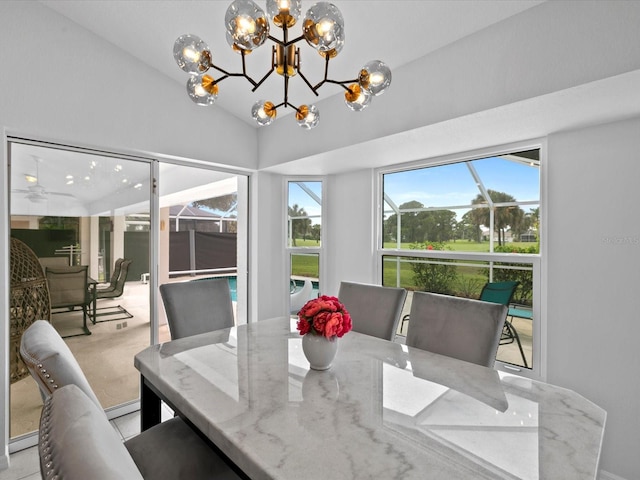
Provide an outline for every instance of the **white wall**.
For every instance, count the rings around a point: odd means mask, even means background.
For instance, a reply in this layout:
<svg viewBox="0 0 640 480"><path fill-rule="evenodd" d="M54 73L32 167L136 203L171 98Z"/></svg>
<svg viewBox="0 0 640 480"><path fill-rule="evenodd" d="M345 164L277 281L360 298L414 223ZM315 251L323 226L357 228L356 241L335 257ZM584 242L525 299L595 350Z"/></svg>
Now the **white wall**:
<svg viewBox="0 0 640 480"><path fill-rule="evenodd" d="M601 462L601 468L629 480L640 478L640 416L638 409L640 394L640 355L638 349L640 332L640 117L632 120L552 135L548 143L548 270L547 274L548 296L548 381L575 390L606 409L608 413L606 433Z"/></svg>
<svg viewBox="0 0 640 480"><path fill-rule="evenodd" d="M337 98L322 103L322 123L312 134L301 130L286 118L259 133L217 109L200 109L185 99L184 86L168 80L38 3L0 1L0 126L22 134L98 146L154 152L249 168L256 168L259 139L262 168L421 126L432 125L532 97L640 69L640 2L547 2L493 28L456 43L395 72L393 87L358 118L343 108ZM618 239L638 239L637 207L640 119L572 132L552 134L549 140L548 187L548 374L549 381L575 389L610 411L601 468L629 480L640 478L640 422L636 407L640 392L638 376L639 358L633 345L638 333L639 245ZM373 172L369 169L327 178L326 256L336 259L327 268L326 293L336 293L341 279L374 281L373 246ZM287 275L281 246L285 244L283 179L260 171L250 185L252 290L257 291L261 317L286 313ZM7 259L8 229L6 176L1 170L0 250ZM8 390L0 399L0 453L6 453ZM3 385L7 385L7 322L2 323L0 348ZM389 164L406 160L399 151L385 151ZM8 291L5 287L0 298L0 311L8 311ZM454 152L467 132L449 140ZM8 285L7 267L0 264L0 279ZM420 159L432 156L426 141ZM0 165L5 165L7 152L0 151ZM249 315L257 318L256 304ZM287 149L280 148L285 137Z"/></svg>
<svg viewBox="0 0 640 480"><path fill-rule="evenodd" d="M257 167L257 139L254 129L217 109L203 109L189 101L183 86L162 76L156 70L140 65L135 59L37 2L29 1L1 1L0 9L0 132L122 151L157 153L249 168ZM8 462L8 356L7 351L9 322L4 320L0 332L0 384L5 386L0 397L0 471ZM0 151L2 174L0 225L0 256L8 259L8 193L6 189L7 160L3 136L3 147ZM4 286L9 285L7 261L0 263L0 278ZM8 312L8 288L3 288L0 300L0 312Z"/></svg>
<svg viewBox="0 0 640 480"><path fill-rule="evenodd" d="M137 60L37 2L3 1L0 5L0 59L3 66L0 72L0 125L21 134L90 145L159 153L249 168L257 167L257 139L253 128L218 109L205 109L188 100L184 86L165 77L156 70L141 65ZM228 138L242 138L237 142L228 142Z"/></svg>
<svg viewBox="0 0 640 480"><path fill-rule="evenodd" d="M251 177L252 184L250 188L250 232L251 256L250 263L252 267L251 288L257 301L250 304L249 317L251 321L285 315L289 310L289 273L286 269L288 263L284 255L284 248L286 244L285 215L284 206L286 202L284 179L280 176L261 172Z"/></svg>
<svg viewBox="0 0 640 480"><path fill-rule="evenodd" d="M341 280L368 283L375 283L379 281L376 274L373 254L375 242L374 219L372 208L374 204L374 175L372 170L363 170L341 175L331 175L326 178L324 191L326 210L323 214L323 226L326 237L325 253L327 260L323 278L323 294L337 295Z"/></svg>
<svg viewBox="0 0 640 480"><path fill-rule="evenodd" d="M259 130L260 152L260 169L267 167L426 126L433 126L480 112L488 112L498 108L640 69L640 2L612 0L608 1L549 1L460 40L400 68L394 68L391 88L383 95L375 98L367 109L357 114L347 111L341 94L317 103L322 118L312 135L300 130L292 119L284 118L265 129ZM418 159L423 157L408 158L400 145L394 155L389 157L387 164ZM450 145L463 140L469 133L454 130L461 138L451 138ZM500 143L518 141L511 138ZM420 142L419 137L410 140Z"/></svg>

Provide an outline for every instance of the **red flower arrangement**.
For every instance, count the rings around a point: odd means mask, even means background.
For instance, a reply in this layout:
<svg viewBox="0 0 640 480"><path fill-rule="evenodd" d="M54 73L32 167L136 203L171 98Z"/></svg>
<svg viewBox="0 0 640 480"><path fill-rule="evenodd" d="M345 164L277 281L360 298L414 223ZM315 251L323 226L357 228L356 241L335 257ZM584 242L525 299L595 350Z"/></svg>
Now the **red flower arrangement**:
<svg viewBox="0 0 640 480"><path fill-rule="evenodd" d="M341 337L352 329L352 324L350 315L342 303L336 297L323 295L306 303L298 313L298 317L297 328L301 335L312 333L318 335L322 335L329 339L335 336Z"/></svg>

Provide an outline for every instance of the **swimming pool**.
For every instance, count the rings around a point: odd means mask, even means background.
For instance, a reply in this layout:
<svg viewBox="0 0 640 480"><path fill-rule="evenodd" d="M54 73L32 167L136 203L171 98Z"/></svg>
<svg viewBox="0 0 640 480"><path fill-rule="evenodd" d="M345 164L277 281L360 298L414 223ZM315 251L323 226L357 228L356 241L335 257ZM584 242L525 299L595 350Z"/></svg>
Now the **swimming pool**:
<svg viewBox="0 0 640 480"><path fill-rule="evenodd" d="M203 277L194 281L211 279L218 278L225 278L228 280L231 297L233 302L237 302L237 275L220 275L222 276Z"/></svg>
<svg viewBox="0 0 640 480"><path fill-rule="evenodd" d="M208 278L225 278L228 280L231 296L233 302L237 302L237 275L225 275L223 276L205 277ZM296 279L292 279L292 281L295 285L295 291L301 289L304 284L304 280ZM312 281L313 289L313 296L317 297L319 293L319 281Z"/></svg>
<svg viewBox="0 0 640 480"><path fill-rule="evenodd" d="M292 287L295 286L295 290L294 288L290 293L293 293L300 290L304 285L304 279L296 278L291 280ZM317 281L312 280L313 291L312 296L314 298L319 296L319 282Z"/></svg>

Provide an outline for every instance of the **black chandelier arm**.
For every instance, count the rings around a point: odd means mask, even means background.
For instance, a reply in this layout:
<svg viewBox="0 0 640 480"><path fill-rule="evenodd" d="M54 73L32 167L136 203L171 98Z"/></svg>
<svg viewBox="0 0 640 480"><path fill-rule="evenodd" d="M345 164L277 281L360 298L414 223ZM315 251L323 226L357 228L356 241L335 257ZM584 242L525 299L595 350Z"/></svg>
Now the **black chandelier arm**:
<svg viewBox="0 0 640 480"><path fill-rule="evenodd" d="M299 75L307 85L313 93L317 96L319 96L317 90L321 84L325 82L323 81L315 87L314 88L305 76L300 70L298 67L298 73Z"/></svg>
<svg viewBox="0 0 640 480"><path fill-rule="evenodd" d="M300 111L299 107L297 107L289 102L288 101L284 101L274 106L273 109L276 110L281 107L288 108L286 107L291 107L299 113Z"/></svg>
<svg viewBox="0 0 640 480"><path fill-rule="evenodd" d="M304 35L300 35L300 36L292 40L288 41L283 45L286 47L292 45L298 42L303 39L304 39Z"/></svg>
<svg viewBox="0 0 640 480"><path fill-rule="evenodd" d="M257 82L253 82L254 86L251 91L254 92L260 87L269 76L273 73L274 69L272 68L256 83Z"/></svg>
<svg viewBox="0 0 640 480"><path fill-rule="evenodd" d="M278 45L283 46L283 47L286 46L284 42L281 40L277 38L272 36L273 35L268 35L268 37L267 38Z"/></svg>
<svg viewBox="0 0 640 480"><path fill-rule="evenodd" d="M247 79L251 84L255 86L256 82L249 76L245 73L235 73L229 72L225 70L214 65L210 67L224 74L223 76L218 79L214 80L213 84L218 84L223 80L229 77L243 77Z"/></svg>
<svg viewBox="0 0 640 480"><path fill-rule="evenodd" d="M344 89L351 93L353 93L349 87L345 84L353 83L357 83L358 79L339 81L325 78L320 82L314 86L309 88L311 88L317 96L318 94L315 92L326 83L330 83L340 85ZM310 84L307 82L308 86Z"/></svg>
<svg viewBox="0 0 640 480"><path fill-rule="evenodd" d="M246 66L246 55L244 50L241 50L242 66L242 72L243 76L253 84L255 89L257 84L247 73Z"/></svg>
<svg viewBox="0 0 640 480"><path fill-rule="evenodd" d="M285 109L288 104L288 91L289 77L290 76L286 75L284 77L284 99Z"/></svg>
<svg viewBox="0 0 640 480"><path fill-rule="evenodd" d="M323 82L336 84L341 86L346 90L351 93L353 93L349 87L348 88L347 84L356 83L358 82L358 79L347 80L343 81L339 81L328 79L327 79L323 81Z"/></svg>
<svg viewBox="0 0 640 480"><path fill-rule="evenodd" d="M271 67L267 73L256 83L254 83L254 87L251 92L255 92L264 82L273 72L275 68L275 57L276 53L275 50L275 46L272 50Z"/></svg>

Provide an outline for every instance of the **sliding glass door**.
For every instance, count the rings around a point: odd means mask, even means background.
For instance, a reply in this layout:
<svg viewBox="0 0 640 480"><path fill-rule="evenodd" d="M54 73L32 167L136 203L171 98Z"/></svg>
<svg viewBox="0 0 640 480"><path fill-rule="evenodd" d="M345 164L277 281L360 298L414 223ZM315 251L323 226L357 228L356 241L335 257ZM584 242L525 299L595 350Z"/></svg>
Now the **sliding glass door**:
<svg viewBox="0 0 640 480"><path fill-rule="evenodd" d="M247 219L248 176L184 164L164 162L154 159L11 138L8 145L9 159L11 243L20 246L49 290L51 286L46 275L47 269L63 270L78 266L87 266L89 292L97 284L99 292L91 302L86 316L81 306L60 306L54 296L44 294L36 301L46 305L36 313L25 299L19 305L13 301L24 291L24 282L34 281L31 275L11 275L10 342L10 434L12 452L35 443L42 402L36 384L21 363L18 353L21 332L37 319L49 320L73 352L102 405L111 418L138 409L139 375L133 365L133 357L152 342L170 340L157 290L157 285L170 281L186 281L205 276L224 276L230 280L237 323L246 323L247 314ZM19 268L27 260L11 251L10 268Z"/></svg>
<svg viewBox="0 0 640 480"><path fill-rule="evenodd" d="M109 292L101 290L92 300L86 315L81 306L61 305L58 297L50 292L56 286L46 280L50 294L49 313L39 312L42 319L50 321L73 352L105 410L137 401L139 394L139 376L133 366L133 355L150 344L149 284L141 281L142 274L149 272L150 231L151 163L110 154L16 141L9 144L11 197L10 202L12 244L23 246L20 259L15 248L10 253L11 270L21 268L21 263L31 261L41 265L45 280L48 272L60 272L79 266L87 266L89 290L96 284L107 289L112 279L114 289ZM16 352L21 333L35 318L29 314L29 307L14 300L23 293L23 286L28 279L12 276L10 288L12 297L10 342L12 378L10 388L10 436L15 439L36 430L43 402L36 385L22 366ZM114 267L118 259L123 259L120 279L115 277Z"/></svg>

